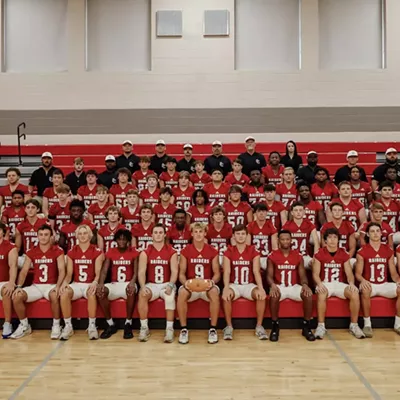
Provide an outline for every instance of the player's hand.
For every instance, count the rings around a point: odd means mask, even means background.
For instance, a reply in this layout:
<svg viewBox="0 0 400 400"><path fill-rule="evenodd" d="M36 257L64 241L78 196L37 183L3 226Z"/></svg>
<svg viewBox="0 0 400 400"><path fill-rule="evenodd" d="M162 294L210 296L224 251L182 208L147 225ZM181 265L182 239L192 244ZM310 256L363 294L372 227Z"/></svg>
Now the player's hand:
<svg viewBox="0 0 400 400"><path fill-rule="evenodd" d="M359 289L353 284L349 284L349 289L351 292L355 292L358 293L359 291ZM371 287L369 282L366 281L370 287Z"/></svg>
<svg viewBox="0 0 400 400"><path fill-rule="evenodd" d="M12 299L18 298L16 297L23 292L22 288L18 288L13 292L12 297Z"/></svg>
<svg viewBox="0 0 400 400"><path fill-rule="evenodd" d="M274 284L275 285L271 286L270 291L270 296L274 298L279 297L280 295L280 290L278 286Z"/></svg>
<svg viewBox="0 0 400 400"><path fill-rule="evenodd" d="M191 291L187 286L187 285L189 281L188 280L183 284L185 285L183 285L186 290L190 293L193 293Z"/></svg>
<svg viewBox="0 0 400 400"><path fill-rule="evenodd" d="M167 295L171 295L172 291L172 287L168 285L165 289L165 294Z"/></svg>
<svg viewBox="0 0 400 400"><path fill-rule="evenodd" d="M4 295L10 297L14 291L15 287L15 284L11 282L7 282L4 287Z"/></svg>
<svg viewBox="0 0 400 400"><path fill-rule="evenodd" d="M98 283L96 282L92 282L89 287L87 293L89 295L94 295L96 292L98 285Z"/></svg>
<svg viewBox="0 0 400 400"><path fill-rule="evenodd" d="M96 295L100 298L98 299L103 299L105 295L105 288L104 284L98 284L96 290Z"/></svg>
<svg viewBox="0 0 400 400"><path fill-rule="evenodd" d="M372 286L371 286L370 282L364 279L360 284L360 287L361 291L370 291L372 290Z"/></svg>
<svg viewBox="0 0 400 400"><path fill-rule="evenodd" d="M265 300L266 298L266 293L264 289L265 288L258 288L256 296L257 301L258 300Z"/></svg>
<svg viewBox="0 0 400 400"><path fill-rule="evenodd" d="M141 290L142 297L143 295L144 297L150 295L151 293L150 289L148 287L144 286Z"/></svg>
<svg viewBox="0 0 400 400"><path fill-rule="evenodd" d="M212 280L208 280L208 284L209 284L207 291L211 290L214 285L214 282Z"/></svg>
<svg viewBox="0 0 400 400"><path fill-rule="evenodd" d="M233 291L228 287L229 288L224 288L222 295L222 299L225 301L229 302L233 299L234 295Z"/></svg>
<svg viewBox="0 0 400 400"><path fill-rule="evenodd" d="M304 285L303 284L302 289L301 293L306 297L308 297L312 296L312 291L308 285Z"/></svg>
<svg viewBox="0 0 400 400"><path fill-rule="evenodd" d="M56 286L58 287L54 288L55 294L56 294L56 298L59 298L60 294L60 287Z"/></svg>
<svg viewBox="0 0 400 400"><path fill-rule="evenodd" d="M65 283L63 283L60 288L60 293L59 291L60 296L67 292L68 288L69 288L69 284Z"/></svg>
<svg viewBox="0 0 400 400"><path fill-rule="evenodd" d="M328 291L326 287L323 283L321 283L317 285L316 289L316 293L326 294Z"/></svg>
<svg viewBox="0 0 400 400"><path fill-rule="evenodd" d="M126 291L127 295L132 296L135 292L135 283L131 282L127 285Z"/></svg>

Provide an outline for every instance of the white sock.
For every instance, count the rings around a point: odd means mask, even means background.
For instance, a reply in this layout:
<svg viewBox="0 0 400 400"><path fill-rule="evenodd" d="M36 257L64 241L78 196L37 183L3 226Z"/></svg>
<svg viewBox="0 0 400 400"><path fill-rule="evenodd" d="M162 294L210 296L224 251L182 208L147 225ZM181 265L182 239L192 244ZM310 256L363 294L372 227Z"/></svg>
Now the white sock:
<svg viewBox="0 0 400 400"><path fill-rule="evenodd" d="M72 325L72 319L70 318L64 318L65 325L73 326Z"/></svg>
<svg viewBox="0 0 400 400"><path fill-rule="evenodd" d="M318 327L321 327L325 329L325 323L318 323Z"/></svg>
<svg viewBox="0 0 400 400"><path fill-rule="evenodd" d="M366 317L362 318L364 319L364 327L371 327L372 325L371 326L371 321L370 317Z"/></svg>
<svg viewBox="0 0 400 400"><path fill-rule="evenodd" d="M141 328L145 328L148 329L148 320L146 319L144 320L140 320L140 322Z"/></svg>
<svg viewBox="0 0 400 400"><path fill-rule="evenodd" d="M20 323L25 327L27 327L29 323L28 324L28 319L26 318L21 320L20 319Z"/></svg>
<svg viewBox="0 0 400 400"><path fill-rule="evenodd" d="M166 329L173 329L173 326L174 322L172 321L167 321L166 324Z"/></svg>
<svg viewBox="0 0 400 400"><path fill-rule="evenodd" d="M115 325L114 324L112 317L111 319L106 320L109 326Z"/></svg>
<svg viewBox="0 0 400 400"><path fill-rule="evenodd" d="M399 316L395 316L395 325L394 325L396 329L400 327L400 318Z"/></svg>
<svg viewBox="0 0 400 400"><path fill-rule="evenodd" d="M96 318L89 318L89 325L95 325L96 323Z"/></svg>
<svg viewBox="0 0 400 400"><path fill-rule="evenodd" d="M358 323L350 323L350 329L353 329L358 326Z"/></svg>
<svg viewBox="0 0 400 400"><path fill-rule="evenodd" d="M125 324L128 324L132 325L132 319L126 319Z"/></svg>
<svg viewBox="0 0 400 400"><path fill-rule="evenodd" d="M8 322L5 321L3 325L3 329L4 329L11 326L11 324L12 323Z"/></svg>
<svg viewBox="0 0 400 400"><path fill-rule="evenodd" d="M60 326L60 319L53 319L53 326Z"/></svg>

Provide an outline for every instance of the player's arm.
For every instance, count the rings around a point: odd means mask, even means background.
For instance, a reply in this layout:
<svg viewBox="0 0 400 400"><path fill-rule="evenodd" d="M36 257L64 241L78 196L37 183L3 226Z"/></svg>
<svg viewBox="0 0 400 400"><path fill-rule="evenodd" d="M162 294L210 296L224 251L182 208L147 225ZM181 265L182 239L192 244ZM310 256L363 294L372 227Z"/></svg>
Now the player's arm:
<svg viewBox="0 0 400 400"><path fill-rule="evenodd" d="M20 253L22 246L22 236L19 230L16 227L15 234L15 245L18 253Z"/></svg>
<svg viewBox="0 0 400 400"><path fill-rule="evenodd" d="M282 227L288 220L288 214L287 210L282 210L280 213L281 223Z"/></svg>
<svg viewBox="0 0 400 400"><path fill-rule="evenodd" d="M64 251L65 255L67 252L67 243L68 245L67 237L64 232L60 231L60 234L58 244Z"/></svg>
<svg viewBox="0 0 400 400"><path fill-rule="evenodd" d="M137 241L136 237L132 236L131 246L135 248L137 248Z"/></svg>
<svg viewBox="0 0 400 400"><path fill-rule="evenodd" d="M355 273L355 277L360 283L360 289L363 290L363 289L370 290L371 286L370 282L365 279L364 279L363 275L364 265L364 258L359 254L357 254L356 258ZM350 265L350 269L349 271L353 277L353 273ZM348 277L347 278L350 285L350 281ZM345 268L346 275L347 277L347 271ZM354 282L354 276L353 278L353 284Z"/></svg>
<svg viewBox="0 0 400 400"><path fill-rule="evenodd" d="M0 197L0 211L3 206L4 204L4 198L1 194Z"/></svg>
<svg viewBox="0 0 400 400"><path fill-rule="evenodd" d="M312 261L312 276L314 281L316 285L316 292L319 293L325 293L328 291L327 290L320 278L321 266L321 264L319 260L318 260L314 257Z"/></svg>
<svg viewBox="0 0 400 400"><path fill-rule="evenodd" d="M45 217L49 216L48 215L49 209L49 199L47 197L43 196L42 201L42 211Z"/></svg>
<svg viewBox="0 0 400 400"><path fill-rule="evenodd" d="M222 296L225 300L229 300L229 296L227 296L229 289L230 285L230 281L231 267L230 259L224 255L223 258L223 281L224 285L223 294Z"/></svg>
<svg viewBox="0 0 400 400"><path fill-rule="evenodd" d="M102 236L98 233L97 234L97 245L103 252L104 250L104 240Z"/></svg>
<svg viewBox="0 0 400 400"><path fill-rule="evenodd" d="M103 263L100 275L99 280L98 282L99 286L104 285L107 275L109 269L111 265L111 261L110 258L105 258L104 262Z"/></svg>
<svg viewBox="0 0 400 400"><path fill-rule="evenodd" d="M104 254L102 253L96 258L95 263L95 277L93 281L90 285L88 289L88 294L93 296L96 292L98 285L103 264L104 258Z"/></svg>
<svg viewBox="0 0 400 400"><path fill-rule="evenodd" d="M72 280L73 270L73 261L68 255L67 258L67 262L65 278L64 280L63 287L67 287L71 281Z"/></svg>
<svg viewBox="0 0 400 400"><path fill-rule="evenodd" d="M97 245L97 240L98 232L97 228L93 228L92 231L93 235L91 240L90 241L91 244Z"/></svg>
<svg viewBox="0 0 400 400"><path fill-rule="evenodd" d="M213 284L211 287L215 284L219 282L221 278L220 268L219 259L219 255L216 255L212 260L212 267L213 275L212 280Z"/></svg>
<svg viewBox="0 0 400 400"><path fill-rule="evenodd" d="M344 270L346 275L347 281L350 286L350 290L359 292L358 291L358 289L355 285L355 277L353 273L353 270L350 264L350 262L348 259L344 264Z"/></svg>
<svg viewBox="0 0 400 400"><path fill-rule="evenodd" d="M363 207L359 210L358 215L358 216L360 223L361 224L362 224L367 220L366 211L364 207Z"/></svg>
<svg viewBox="0 0 400 400"><path fill-rule="evenodd" d="M180 255L179 268L179 281L184 287L187 280L186 277L187 265L187 261L186 257L182 254Z"/></svg>
<svg viewBox="0 0 400 400"><path fill-rule="evenodd" d="M58 277L56 285L56 291L57 297L59 296L61 287L65 279L66 273L65 257L64 254L61 254L61 255L57 257Z"/></svg>
<svg viewBox="0 0 400 400"><path fill-rule="evenodd" d="M138 257L136 257L133 261L133 274L132 278L130 282L131 285L135 285L136 282L138 278Z"/></svg>
<svg viewBox="0 0 400 400"><path fill-rule="evenodd" d="M379 184L379 181L378 181L374 179L372 179L371 184L372 192L376 192L378 188Z"/></svg>
<svg viewBox="0 0 400 400"><path fill-rule="evenodd" d="M390 273L390 275L393 281L394 282L398 285L400 285L400 277L396 268L394 261L394 256L392 255L388 261L388 265Z"/></svg>
<svg viewBox="0 0 400 400"><path fill-rule="evenodd" d="M350 258L353 258L356 252L356 247L357 243L356 242L355 233L354 233L349 236L349 252Z"/></svg>
<svg viewBox="0 0 400 400"><path fill-rule="evenodd" d="M8 241L10 240L10 229L7 229L5 234L4 237L5 240Z"/></svg>
<svg viewBox="0 0 400 400"><path fill-rule="evenodd" d="M5 285L5 295L11 296L15 288L16 278L17 280L18 269L17 265L18 261L18 253L16 248L12 248L8 254L9 277L9 282Z"/></svg>
<svg viewBox="0 0 400 400"><path fill-rule="evenodd" d="M159 182L159 184L160 188L164 188L165 187L165 183L164 180L160 179Z"/></svg>
<svg viewBox="0 0 400 400"><path fill-rule="evenodd" d="M271 235L271 246L272 250L277 250L278 248L278 233L273 233L275 234Z"/></svg>
<svg viewBox="0 0 400 400"><path fill-rule="evenodd" d="M23 266L23 267L19 273L17 282L16 289L13 294L13 299L17 294L17 293L21 291L22 289L23 284L25 283L26 277L28 273L31 266L32 261L26 254Z"/></svg>
<svg viewBox="0 0 400 400"><path fill-rule="evenodd" d="M87 215L87 219L91 222L94 223L94 216L90 213L88 211Z"/></svg>
<svg viewBox="0 0 400 400"><path fill-rule="evenodd" d="M174 253L171 257L170 261L171 275L170 280L170 284L175 284L178 278L179 269L178 262L178 257L177 253Z"/></svg>
<svg viewBox="0 0 400 400"><path fill-rule="evenodd" d="M311 237L313 241L314 245L314 253L315 255L318 251L320 247L320 245L318 235L316 229L314 228L311 233Z"/></svg>
<svg viewBox="0 0 400 400"><path fill-rule="evenodd" d="M254 218L253 219L253 214L252 210L249 210L246 215L248 223L249 223L253 222Z"/></svg>
<svg viewBox="0 0 400 400"><path fill-rule="evenodd" d="M366 245L365 236L365 232L361 231L361 226L359 231L358 231L361 247Z"/></svg>
<svg viewBox="0 0 400 400"><path fill-rule="evenodd" d="M145 251L141 251L139 258L138 267L138 280L140 288L144 290L145 288L146 281L147 261L147 255Z"/></svg>
<svg viewBox="0 0 400 400"><path fill-rule="evenodd" d="M326 219L324 210L322 209L320 210L318 210L317 217L318 221L320 225L321 226L325 224L326 223Z"/></svg>
<svg viewBox="0 0 400 400"><path fill-rule="evenodd" d="M303 258L301 258L301 260L299 263L298 271L299 273L300 282L304 289L305 286L306 287L309 289L308 284L308 280L304 264Z"/></svg>
<svg viewBox="0 0 400 400"><path fill-rule="evenodd" d="M260 297L259 300L264 300L266 297L266 293L263 284L263 282L261 274L261 267L260 256L256 256L253 260L253 272L256 284L257 284L258 289Z"/></svg>
<svg viewBox="0 0 400 400"><path fill-rule="evenodd" d="M387 242L388 246L392 249L394 248L393 235L393 233L391 233L388 235Z"/></svg>
<svg viewBox="0 0 400 400"><path fill-rule="evenodd" d="M267 263L267 271L266 278L268 285L270 288L270 296L273 297L277 297L280 295L280 291L279 287L275 284L274 279L274 265L272 261L268 258Z"/></svg>
<svg viewBox="0 0 400 400"><path fill-rule="evenodd" d="M246 245L251 245L252 240L252 236L251 234L246 236L246 242L245 240ZM234 241L234 237L232 235L232 241ZM237 243L232 244L234 245Z"/></svg>
<svg viewBox="0 0 400 400"><path fill-rule="evenodd" d="M332 211L331 211L329 206L328 206L325 211L326 215L326 220L329 222L333 221L332 220Z"/></svg>

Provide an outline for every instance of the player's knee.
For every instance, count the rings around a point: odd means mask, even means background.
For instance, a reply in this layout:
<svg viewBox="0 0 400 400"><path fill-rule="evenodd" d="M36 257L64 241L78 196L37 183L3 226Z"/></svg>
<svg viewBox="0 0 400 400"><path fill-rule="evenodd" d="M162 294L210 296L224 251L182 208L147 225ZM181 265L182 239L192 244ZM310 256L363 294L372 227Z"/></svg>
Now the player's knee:
<svg viewBox="0 0 400 400"><path fill-rule="evenodd" d="M321 293L321 292L317 294L317 296L318 300L322 301L326 301L328 297L328 293L324 292L326 293Z"/></svg>
<svg viewBox="0 0 400 400"><path fill-rule="evenodd" d="M364 298L370 298L372 293L372 290L370 289L363 289L361 292L361 296Z"/></svg>
<svg viewBox="0 0 400 400"><path fill-rule="evenodd" d="M214 287L210 289L207 294L208 294L208 299L209 297L210 301L219 301L219 293L216 287Z"/></svg>
<svg viewBox="0 0 400 400"><path fill-rule="evenodd" d="M49 298L51 302L57 302L58 300L58 298L55 290L52 290L49 294Z"/></svg>
<svg viewBox="0 0 400 400"><path fill-rule="evenodd" d="M189 297L190 299L191 294L187 289L183 288L184 289L179 290L178 295L178 301L184 301L182 302L188 301Z"/></svg>

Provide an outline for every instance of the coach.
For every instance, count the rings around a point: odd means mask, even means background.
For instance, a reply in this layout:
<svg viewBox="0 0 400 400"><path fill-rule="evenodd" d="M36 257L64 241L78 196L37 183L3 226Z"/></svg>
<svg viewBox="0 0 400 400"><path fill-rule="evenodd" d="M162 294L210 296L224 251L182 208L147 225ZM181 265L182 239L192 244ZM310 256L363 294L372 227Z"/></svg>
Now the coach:
<svg viewBox="0 0 400 400"><path fill-rule="evenodd" d="M125 140L122 145L122 147L123 153L117 157L116 158L116 163L117 169L122 168L128 168L130 171L132 173L140 169L139 167L139 163L140 159L138 156L133 153L133 143L129 140Z"/></svg>
<svg viewBox="0 0 400 400"><path fill-rule="evenodd" d="M334 183L337 185L343 181L349 181L350 179L350 172L352 167L357 166L360 172L360 179L363 181L368 182L365 171L363 168L358 165L357 165L359 158L358 152L354 150L352 150L347 153L347 163L348 164L341 167L336 171L334 179Z"/></svg>
<svg viewBox="0 0 400 400"><path fill-rule="evenodd" d="M266 161L264 155L255 151L256 145L254 137L248 136L245 141L246 152L240 154L238 157L242 162L243 164L242 174L243 173L249 177L252 170L257 170L261 172L262 168L266 167Z"/></svg>
<svg viewBox="0 0 400 400"><path fill-rule="evenodd" d="M195 164L196 160L192 158L193 148L194 147L190 144L188 143L183 146L184 156L185 157L178 161L177 166L177 170L178 172L185 171L189 172L191 174L195 172Z"/></svg>
<svg viewBox="0 0 400 400"><path fill-rule="evenodd" d="M213 154L207 157L204 162L204 166L207 173L211 175L214 170L220 170L225 177L228 173L232 171L232 168L230 159L222 154L222 143L219 141L214 141L212 144L212 152Z"/></svg>
<svg viewBox="0 0 400 400"><path fill-rule="evenodd" d="M373 170L371 185L373 191L377 190L379 184L385 180L385 176L386 170L389 166L396 168L397 172L397 182L400 183L400 165L398 159L398 151L394 148L388 148L385 153L385 163L380 165Z"/></svg>
<svg viewBox="0 0 400 400"><path fill-rule="evenodd" d="M151 163L150 164L150 170L154 171L158 176L163 172L166 171L166 162L169 156L166 153L166 145L164 140L159 140L156 142L156 146L155 148L156 152L150 159Z"/></svg>
<svg viewBox="0 0 400 400"><path fill-rule="evenodd" d="M45 189L52 186L52 175L55 169L57 169L53 164L53 155L49 152L44 152L41 157L42 165L38 169L34 170L31 176L28 187L30 193L32 193L35 186L37 189L37 195L41 197Z"/></svg>

